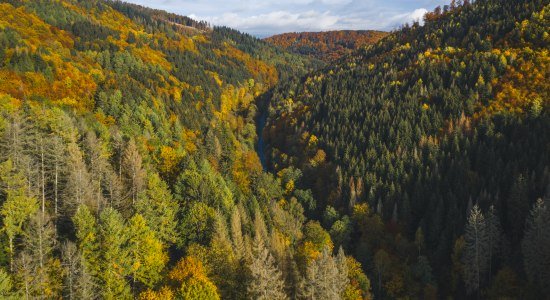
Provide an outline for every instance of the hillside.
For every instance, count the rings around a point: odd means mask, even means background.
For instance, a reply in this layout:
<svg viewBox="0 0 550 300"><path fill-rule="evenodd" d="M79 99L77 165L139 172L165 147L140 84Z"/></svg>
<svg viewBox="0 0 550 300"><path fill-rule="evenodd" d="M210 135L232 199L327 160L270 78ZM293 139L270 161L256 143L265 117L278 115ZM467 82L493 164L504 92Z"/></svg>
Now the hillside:
<svg viewBox="0 0 550 300"><path fill-rule="evenodd" d="M223 27L211 28L204 22L117 1L85 0L4 0L0 5L0 299L239 299L265 297L278 300L308 292L315 297L370 297L369 281L359 263L334 247L328 234L318 222L307 220L295 195L309 196L312 192L288 186L284 175L277 176L264 172L255 150L257 101L280 80L312 70L319 62L285 52L251 36Z"/></svg>
<svg viewBox="0 0 550 300"><path fill-rule="evenodd" d="M340 31L312 32L286 33L272 36L263 40L272 44L283 48L293 53L309 56L326 62L333 61L345 55L349 54L355 50L375 43L389 34L385 32L361 30L357 31L347 30Z"/></svg>
<svg viewBox="0 0 550 300"><path fill-rule="evenodd" d="M305 204L307 216L324 220L323 225L337 245L341 245L367 267L377 298L429 298L439 296L498 298L540 299L549 293L548 251L537 252L536 248L549 243L548 236L537 235L537 230L550 231L547 207L550 193L550 88L549 47L550 7L547 1L535 0L521 1L479 0L459 2L427 14L424 27L415 23L321 70L282 84L273 91L269 116L264 134L268 144L268 163L275 172L296 172L304 175L293 184L300 189L312 189L316 205Z"/></svg>

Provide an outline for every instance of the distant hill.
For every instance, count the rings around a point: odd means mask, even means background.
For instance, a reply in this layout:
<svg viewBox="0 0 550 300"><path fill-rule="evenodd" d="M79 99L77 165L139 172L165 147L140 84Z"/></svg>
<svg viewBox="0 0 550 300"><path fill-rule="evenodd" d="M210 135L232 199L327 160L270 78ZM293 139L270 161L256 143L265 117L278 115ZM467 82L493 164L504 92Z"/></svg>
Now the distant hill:
<svg viewBox="0 0 550 300"><path fill-rule="evenodd" d="M347 54L358 48L375 43L388 34L387 32L366 30L354 31L346 30L340 31L314 32L286 33L274 36L264 39L268 42L286 49L292 52L310 56L326 61L331 61L339 58L343 55Z"/></svg>

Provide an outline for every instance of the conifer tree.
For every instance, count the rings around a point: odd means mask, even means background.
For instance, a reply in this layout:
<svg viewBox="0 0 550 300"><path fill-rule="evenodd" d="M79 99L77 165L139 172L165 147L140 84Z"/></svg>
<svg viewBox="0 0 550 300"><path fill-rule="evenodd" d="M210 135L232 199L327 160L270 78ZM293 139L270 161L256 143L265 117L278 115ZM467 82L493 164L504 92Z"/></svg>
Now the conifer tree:
<svg viewBox="0 0 550 300"><path fill-rule="evenodd" d="M177 222L176 218L178 209L178 206L171 193L166 183L162 180L158 174L154 173L148 176L147 189L141 193L138 201L136 204L136 211L144 217L149 228L153 230L158 238L165 243L172 243L176 241L176 228Z"/></svg>
<svg viewBox="0 0 550 300"><path fill-rule="evenodd" d="M483 215L476 203L470 212L466 227L464 251L464 264L465 280L468 293L471 293L479 290L489 263L489 239L486 221Z"/></svg>
<svg viewBox="0 0 550 300"><path fill-rule="evenodd" d="M260 299L264 300L273 299L275 300L288 299L284 291L284 281L280 270L279 270L273 257L265 245L260 234L256 234L254 241L253 254L252 262L250 265L251 280L248 287L248 294L253 299Z"/></svg>
<svg viewBox="0 0 550 300"><path fill-rule="evenodd" d="M550 210L547 208L546 201L542 199L538 199L531 211L526 222L526 227L525 236L522 242L522 248L525 271L529 280L537 285L547 293L550 292L550 241Z"/></svg>
<svg viewBox="0 0 550 300"><path fill-rule="evenodd" d="M0 212L3 218L3 230L6 234L8 238L8 251L10 258L10 269L13 270L13 264L15 252L15 238L19 235L23 233L23 226L28 219L38 210L38 204L35 198L28 196L27 191L26 180L23 175L15 170L12 162L9 160L0 165L0 177L3 191L7 198L2 205Z"/></svg>

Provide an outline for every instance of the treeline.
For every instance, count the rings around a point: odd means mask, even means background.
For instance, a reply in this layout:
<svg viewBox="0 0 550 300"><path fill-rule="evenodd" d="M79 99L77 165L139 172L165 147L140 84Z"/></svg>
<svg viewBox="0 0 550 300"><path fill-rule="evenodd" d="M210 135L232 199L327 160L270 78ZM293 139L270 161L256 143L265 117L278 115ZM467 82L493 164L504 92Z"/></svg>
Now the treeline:
<svg viewBox="0 0 550 300"><path fill-rule="evenodd" d="M312 192L287 185L283 174L276 176L264 172L256 153L255 100L288 73L301 74L315 64L304 58L278 50L259 40L221 29L205 30L183 30L180 25L201 27L185 18L120 2L67 0L63 1L1 1L0 6L0 208L0 299L36 298L99 299L320 299L362 299L371 297L370 282L363 272L361 264L335 245L320 223L306 219L297 197L310 196Z"/></svg>
<svg viewBox="0 0 550 300"><path fill-rule="evenodd" d="M328 62L334 61L345 55L349 55L355 50L378 42L382 38L389 34L381 31L357 30L358 31L347 30L342 30L340 31L314 32L285 33L269 37L265 39L269 43L279 46L291 52L309 56Z"/></svg>
<svg viewBox="0 0 550 300"><path fill-rule="evenodd" d="M327 219L323 227L364 265L373 279L373 292L381 298L452 296L461 298L466 296L528 298L542 298L549 283L546 275L534 276L534 271L548 259L547 251L537 252L538 246L547 242L547 237L537 236L531 230L547 226L545 208L550 190L549 150L550 146L548 43L548 4L543 1L515 1L481 0L474 3L458 1L427 15L424 27L417 24L407 25L369 48L363 49L322 70L283 84L274 91L265 135L270 144L270 165L276 171L297 170L304 175L294 186L311 191L317 205L309 206L308 217ZM358 209L369 211L376 225L354 221ZM483 231L481 236L471 237L479 230Z"/></svg>

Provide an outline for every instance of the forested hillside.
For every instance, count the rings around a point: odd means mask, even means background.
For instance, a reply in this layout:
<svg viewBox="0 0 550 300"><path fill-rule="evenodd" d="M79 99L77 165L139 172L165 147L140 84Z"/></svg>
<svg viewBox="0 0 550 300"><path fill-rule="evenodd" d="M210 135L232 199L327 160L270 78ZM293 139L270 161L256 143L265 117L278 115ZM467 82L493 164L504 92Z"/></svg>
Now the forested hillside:
<svg viewBox="0 0 550 300"><path fill-rule="evenodd" d="M319 63L283 51L255 38L227 28L214 27L183 17L117 1L85 0L0 0L0 299L272 299L300 298L313 299L362 299L371 297L369 281L359 263L336 246L319 222L306 220L302 204L312 193L289 185L284 173L275 176L263 171L256 152L256 99L290 74L303 74Z"/></svg>
<svg viewBox="0 0 550 300"><path fill-rule="evenodd" d="M268 121L264 133L268 143L268 163L275 172L290 174L287 184L302 190L311 189L315 202L302 202L308 217L320 219L337 247L341 246L367 268L375 297L383 299L404 298L433 298L445 296L502 299L544 299L550 292L550 209L550 63L550 5L544 0L480 0L474 1L456 1L425 16L425 25L407 25L370 47L362 49L326 68L280 85L273 93Z"/></svg>
<svg viewBox="0 0 550 300"><path fill-rule="evenodd" d="M345 55L350 54L355 50L375 43L389 34L381 31L376 31L360 30L356 31L348 30L342 30L340 31L312 32L286 33L272 36L264 40L270 43L279 46L293 53L305 55L328 62L333 61Z"/></svg>

